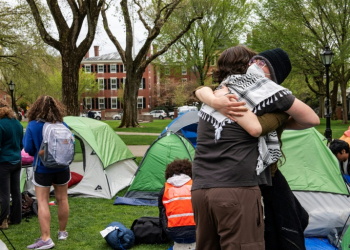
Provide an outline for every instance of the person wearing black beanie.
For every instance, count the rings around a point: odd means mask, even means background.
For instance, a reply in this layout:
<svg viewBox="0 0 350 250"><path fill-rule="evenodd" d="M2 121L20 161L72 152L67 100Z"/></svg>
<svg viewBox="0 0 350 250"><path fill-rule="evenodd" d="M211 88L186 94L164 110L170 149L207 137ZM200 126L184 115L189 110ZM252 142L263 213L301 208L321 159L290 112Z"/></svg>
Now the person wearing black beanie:
<svg viewBox="0 0 350 250"><path fill-rule="evenodd" d="M256 56L252 57L255 59L260 59L265 61L269 69L271 76L271 80L275 82L280 85L287 77L291 71L292 67L288 54L283 50L280 48L274 48L276 49L267 50L260 53Z"/></svg>

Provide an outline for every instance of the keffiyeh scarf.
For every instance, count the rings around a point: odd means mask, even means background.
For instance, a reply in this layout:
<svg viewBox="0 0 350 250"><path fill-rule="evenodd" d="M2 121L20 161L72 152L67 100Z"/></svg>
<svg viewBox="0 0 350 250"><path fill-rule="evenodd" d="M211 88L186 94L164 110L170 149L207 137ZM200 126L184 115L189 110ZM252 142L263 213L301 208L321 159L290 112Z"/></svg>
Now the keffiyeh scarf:
<svg viewBox="0 0 350 250"><path fill-rule="evenodd" d="M222 82L220 86L225 85L229 88L230 94L234 94L238 97L238 101L242 101L246 102L246 107L256 114L259 114L259 110L272 104L287 95L292 93L291 91L260 75L248 73L249 74L237 75L231 75ZM258 147L259 153L258 161L256 171L258 176L264 171L266 167L276 162L282 155L280 148L276 131L273 131L267 135L259 137ZM211 107L207 105L203 104L199 114L202 119L212 123L215 128L215 142L221 138L221 132L226 124L234 123L234 122Z"/></svg>

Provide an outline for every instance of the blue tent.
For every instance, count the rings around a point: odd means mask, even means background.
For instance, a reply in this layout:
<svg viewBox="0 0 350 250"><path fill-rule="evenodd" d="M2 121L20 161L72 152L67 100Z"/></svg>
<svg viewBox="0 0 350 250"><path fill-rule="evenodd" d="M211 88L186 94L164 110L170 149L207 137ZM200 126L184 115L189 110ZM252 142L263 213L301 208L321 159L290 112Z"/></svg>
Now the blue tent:
<svg viewBox="0 0 350 250"><path fill-rule="evenodd" d="M191 141L191 142L196 148L197 134L197 129L199 120L198 111L190 111L181 115L172 121L162 132L159 137L160 137L168 131L172 131L174 133L178 133L182 135L186 138Z"/></svg>

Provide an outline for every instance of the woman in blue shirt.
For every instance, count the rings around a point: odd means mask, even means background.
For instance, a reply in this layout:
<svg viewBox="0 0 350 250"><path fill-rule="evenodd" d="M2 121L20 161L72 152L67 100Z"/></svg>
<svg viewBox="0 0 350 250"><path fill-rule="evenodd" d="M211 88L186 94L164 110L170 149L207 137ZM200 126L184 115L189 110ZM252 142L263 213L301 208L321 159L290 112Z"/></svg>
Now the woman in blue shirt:
<svg viewBox="0 0 350 250"><path fill-rule="evenodd" d="M38 215L41 232L41 237L33 244L26 247L29 249L49 249L54 247L55 245L50 236L50 223L51 217L49 207L49 197L51 184L53 185L58 206L58 217L59 223L58 240L66 240L68 236L66 229L69 213L68 197L67 193L68 187L68 183L71 177L69 167L65 168L46 168L42 163L40 158L37 160L39 149L43 139L42 131L45 122L55 123L58 122L63 122L63 118L65 114L65 107L62 103L50 96L40 96L33 104L28 113L28 117L29 121L23 141L24 149L29 155L34 156L34 160L33 165L37 164L32 181L35 186L35 190L38 203Z"/></svg>

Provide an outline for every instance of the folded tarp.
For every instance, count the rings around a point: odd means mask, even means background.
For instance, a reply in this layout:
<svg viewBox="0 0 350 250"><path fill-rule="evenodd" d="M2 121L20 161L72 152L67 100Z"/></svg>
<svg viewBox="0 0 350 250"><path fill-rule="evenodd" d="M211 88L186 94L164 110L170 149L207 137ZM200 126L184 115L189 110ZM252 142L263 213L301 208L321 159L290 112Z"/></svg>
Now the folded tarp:
<svg viewBox="0 0 350 250"><path fill-rule="evenodd" d="M158 200L153 200L141 199L131 198L123 197L119 197L117 196L113 204L116 205L133 205L138 206L136 205L153 206L157 206L158 204Z"/></svg>
<svg viewBox="0 0 350 250"><path fill-rule="evenodd" d="M306 250L336 250L336 248L329 243L328 239L324 238L305 238L305 244Z"/></svg>

